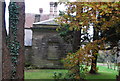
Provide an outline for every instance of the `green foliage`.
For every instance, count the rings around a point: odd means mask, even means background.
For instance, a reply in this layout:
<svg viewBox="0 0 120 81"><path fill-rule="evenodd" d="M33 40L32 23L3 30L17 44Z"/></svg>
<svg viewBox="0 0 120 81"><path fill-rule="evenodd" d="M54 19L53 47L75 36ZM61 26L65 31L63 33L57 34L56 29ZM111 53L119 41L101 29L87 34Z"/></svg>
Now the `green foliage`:
<svg viewBox="0 0 120 81"><path fill-rule="evenodd" d="M58 18L58 23L62 26L64 26L59 29L60 36L61 34L65 40L69 41L72 39L75 41L73 43L76 43L77 41L77 37L76 40L73 39L75 37L74 32L79 31L81 32L81 35L79 36L80 40L79 42L80 42L81 45L79 46L81 48L75 53L68 53L67 57L65 59L65 63L64 61L65 66L69 68L70 71L72 71L73 75L75 75L75 77L73 78L79 79L81 78L79 73L80 69L80 68L77 67L81 67L80 65L84 64L82 63L86 63L85 65L89 64L85 62L91 62L90 60L94 61L95 62L97 58L96 59L95 56L97 57L97 53L100 49L104 49L104 46L105 40L113 42L114 40L109 40L112 38L110 37L115 38L115 41L120 39L118 38L120 32L119 30L120 27L114 26L120 22L119 15L120 17L120 8L119 10L120 5L119 3L109 2L97 2L93 3L87 2L89 3L81 2L71 2L73 3L68 2L64 3L66 4L67 8L65 12L61 12L61 17ZM90 39L90 37L88 31L90 28L90 27L91 23L94 29L93 33L93 41L88 40ZM83 45L81 44L82 42L86 42L87 39L87 43L84 43L85 46L84 47L80 46ZM92 63L92 65L94 64L94 69L97 70L97 69L95 65L97 64L95 63ZM71 31L72 31L72 35L68 32ZM114 32L112 32L112 29L114 29ZM94 58L93 58L89 55L92 55ZM86 57L89 56L90 56L90 58ZM71 69L72 68L73 68L75 69ZM78 70L76 71L74 70ZM76 74L74 74L75 72ZM117 35L114 35L115 34ZM69 37L71 38L68 38Z"/></svg>
<svg viewBox="0 0 120 81"><path fill-rule="evenodd" d="M69 27L71 27L67 24L63 24L62 26L57 29L57 30L59 34L64 40L64 41L68 43L72 43L73 37L73 31L69 30Z"/></svg>
<svg viewBox="0 0 120 81"><path fill-rule="evenodd" d="M108 29L110 30L105 30L101 32L101 36L104 37L106 37L106 41L105 42L110 44L112 49L114 47L119 45L117 44L120 39L120 23L117 23L117 24L110 26L112 27Z"/></svg>
<svg viewBox="0 0 120 81"><path fill-rule="evenodd" d="M62 75L63 77L62 73L57 73L55 71L53 77L55 81L60 81L58 80L62 79Z"/></svg>
<svg viewBox="0 0 120 81"><path fill-rule="evenodd" d="M75 74L74 74L70 72L64 74L60 73L54 72L53 79L54 77L55 81L59 81L61 79L66 81L70 81L68 80L73 81L77 81L76 77L75 79ZM86 77L86 71L85 70L87 69L83 68L86 66L81 66L80 69L81 70L80 73L81 79L85 79Z"/></svg>
<svg viewBox="0 0 120 81"><path fill-rule="evenodd" d="M10 32L13 36L14 37L8 36L7 39L8 47L10 52L12 65L11 64L12 68L11 75L11 79L18 79L16 77L17 69L18 59L19 53L20 45L17 39L17 32L18 28L17 30L17 25L19 21L18 14L19 16L19 13L18 8L19 8L17 4L15 3L17 2L10 2L9 9L9 15L10 27L10 31L12 32Z"/></svg>

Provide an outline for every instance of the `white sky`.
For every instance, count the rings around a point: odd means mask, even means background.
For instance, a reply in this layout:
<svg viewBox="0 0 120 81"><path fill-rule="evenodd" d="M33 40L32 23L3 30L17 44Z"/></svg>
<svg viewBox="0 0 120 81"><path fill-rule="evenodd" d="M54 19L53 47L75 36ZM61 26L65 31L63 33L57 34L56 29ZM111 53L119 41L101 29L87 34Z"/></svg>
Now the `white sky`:
<svg viewBox="0 0 120 81"><path fill-rule="evenodd" d="M52 2L57 2L60 0L25 0L25 4L26 8L25 6L25 12L28 13L39 13L39 8L43 8L43 14L49 14L50 8L50 7L49 3ZM60 10L64 10L65 9L63 5L60 6L59 4L58 8L58 12Z"/></svg>
<svg viewBox="0 0 120 81"><path fill-rule="evenodd" d="M26 7L24 8L26 8L25 12L28 13L39 13L39 8L43 8L43 13L49 13L49 7L50 9L49 2L54 1L58 1L56 0L25 0L25 3Z"/></svg>
<svg viewBox="0 0 120 81"><path fill-rule="evenodd" d="M50 7L49 2L58 2L60 0L25 0L25 12L28 13L39 13L39 8L43 8L44 13L47 13L48 15ZM63 6L59 6L58 9L59 10L64 9L64 7ZM5 0L8 7L8 5L10 0Z"/></svg>

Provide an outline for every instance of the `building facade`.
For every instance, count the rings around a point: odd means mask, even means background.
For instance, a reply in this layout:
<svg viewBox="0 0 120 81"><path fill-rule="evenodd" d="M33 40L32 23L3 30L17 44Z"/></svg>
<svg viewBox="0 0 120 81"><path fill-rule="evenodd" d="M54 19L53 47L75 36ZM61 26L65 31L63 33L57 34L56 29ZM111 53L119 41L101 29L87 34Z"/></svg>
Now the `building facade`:
<svg viewBox="0 0 120 81"><path fill-rule="evenodd" d="M64 42L65 41L61 38L56 30L59 26L59 25L55 23L53 19L51 19L41 22L34 23L32 28L31 28L33 32L32 39L32 46L26 47L26 53L28 53L31 55L26 54L27 60L26 58L27 62L28 62L34 66L40 68L63 68L63 63L60 61L66 56L67 52L70 52L68 51L72 50L71 45ZM31 52L31 53L28 52L32 51Z"/></svg>

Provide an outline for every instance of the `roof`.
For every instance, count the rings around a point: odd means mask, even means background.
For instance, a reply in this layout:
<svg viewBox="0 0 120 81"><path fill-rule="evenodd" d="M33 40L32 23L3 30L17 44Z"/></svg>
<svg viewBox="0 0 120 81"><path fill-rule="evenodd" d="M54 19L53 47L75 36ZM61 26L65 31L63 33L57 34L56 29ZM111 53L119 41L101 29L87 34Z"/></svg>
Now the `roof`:
<svg viewBox="0 0 120 81"><path fill-rule="evenodd" d="M42 14L40 18L40 21L48 20L49 18L49 14Z"/></svg>
<svg viewBox="0 0 120 81"><path fill-rule="evenodd" d="M34 24L35 14L33 13L26 13L25 16L25 28L29 28L32 27L33 22Z"/></svg>
<svg viewBox="0 0 120 81"><path fill-rule="evenodd" d="M32 27L35 20L35 15L37 14L33 13L26 13L25 16L25 28L31 28ZM49 15L47 14L42 14L40 18L40 21L48 20L49 19Z"/></svg>
<svg viewBox="0 0 120 81"><path fill-rule="evenodd" d="M33 23L33 26L38 25L59 25L57 24L59 23L55 22L55 18L51 18L53 19L49 19L44 21Z"/></svg>

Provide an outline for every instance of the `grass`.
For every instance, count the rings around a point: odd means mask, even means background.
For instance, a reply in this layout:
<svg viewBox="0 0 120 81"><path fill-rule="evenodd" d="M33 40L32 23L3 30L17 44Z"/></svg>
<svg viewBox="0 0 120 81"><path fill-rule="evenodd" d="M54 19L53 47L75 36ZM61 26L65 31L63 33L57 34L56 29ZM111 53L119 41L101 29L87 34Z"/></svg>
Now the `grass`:
<svg viewBox="0 0 120 81"><path fill-rule="evenodd" d="M40 69L38 70L31 70L25 71L25 79L53 79L53 76L54 72L58 73L62 73L63 74L67 73L67 70L61 69ZM117 71L112 69L108 69L107 67L103 66L98 66L99 69L98 74L90 75L92 74L87 73L86 78L87 79L115 79L117 74L119 73Z"/></svg>
<svg viewBox="0 0 120 81"><path fill-rule="evenodd" d="M53 79L53 75L56 71L56 73L60 73L64 74L67 73L67 70L61 69L41 69L39 70L29 70L25 72L25 79Z"/></svg>
<svg viewBox="0 0 120 81"><path fill-rule="evenodd" d="M94 75L90 74L87 74L86 78L89 79L116 79L116 75L119 73L117 71L112 69L108 69L107 67L103 66L98 66L99 70L98 69L98 74L92 74Z"/></svg>

